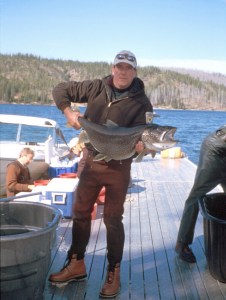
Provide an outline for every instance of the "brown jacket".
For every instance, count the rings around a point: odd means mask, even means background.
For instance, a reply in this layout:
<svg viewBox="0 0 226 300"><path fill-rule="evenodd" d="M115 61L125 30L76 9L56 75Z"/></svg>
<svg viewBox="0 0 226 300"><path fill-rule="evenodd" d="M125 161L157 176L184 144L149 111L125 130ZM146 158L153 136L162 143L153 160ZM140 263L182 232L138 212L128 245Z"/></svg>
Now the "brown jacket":
<svg viewBox="0 0 226 300"><path fill-rule="evenodd" d="M28 185L32 184L30 174L28 167L23 166L19 161L14 161L7 166L6 181L6 189L7 197L15 196L18 192L22 192L31 191L28 189Z"/></svg>
<svg viewBox="0 0 226 300"><path fill-rule="evenodd" d="M73 81L60 83L53 90L53 98L58 108L63 111L67 107L71 106L71 102L84 103L88 103L85 115L91 121L98 124L105 124L107 119L109 119L120 126L125 127L132 127L146 124L145 113L153 111L152 105L145 93L143 81L136 77L128 90L118 98L116 96L112 88L112 77L108 76L103 79L89 80L78 82Z"/></svg>

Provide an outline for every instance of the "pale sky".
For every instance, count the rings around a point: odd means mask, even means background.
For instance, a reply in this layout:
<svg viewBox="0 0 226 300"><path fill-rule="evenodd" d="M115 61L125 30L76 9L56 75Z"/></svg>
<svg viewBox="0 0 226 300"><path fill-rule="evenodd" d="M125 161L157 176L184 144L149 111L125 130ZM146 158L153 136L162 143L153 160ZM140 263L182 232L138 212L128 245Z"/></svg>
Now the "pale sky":
<svg viewBox="0 0 226 300"><path fill-rule="evenodd" d="M226 0L143 0L137 1L131 0L26 0L0 0L0 54L31 54L46 58L84 61L88 62L101 61L111 62L117 52L124 49L132 51L136 55L139 66L155 66L188 68L218 73L226 74Z"/></svg>

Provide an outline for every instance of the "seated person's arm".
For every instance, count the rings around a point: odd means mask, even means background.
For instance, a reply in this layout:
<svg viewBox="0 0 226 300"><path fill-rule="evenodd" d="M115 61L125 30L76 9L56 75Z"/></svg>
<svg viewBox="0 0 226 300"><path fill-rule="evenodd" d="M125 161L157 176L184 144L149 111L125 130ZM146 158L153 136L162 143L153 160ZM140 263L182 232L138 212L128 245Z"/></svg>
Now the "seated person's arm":
<svg viewBox="0 0 226 300"><path fill-rule="evenodd" d="M17 193L20 192L27 191L31 191L34 186L30 184L24 183L19 183L17 182L19 174L18 173L18 169L13 165L9 165L7 169L6 180L6 188L11 192Z"/></svg>

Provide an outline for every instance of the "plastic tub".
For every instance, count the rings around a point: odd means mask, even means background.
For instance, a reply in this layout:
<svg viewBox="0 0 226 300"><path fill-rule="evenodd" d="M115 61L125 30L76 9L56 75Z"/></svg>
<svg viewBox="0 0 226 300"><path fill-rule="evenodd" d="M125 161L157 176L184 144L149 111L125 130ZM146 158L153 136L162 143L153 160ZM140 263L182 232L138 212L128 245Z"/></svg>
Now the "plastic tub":
<svg viewBox="0 0 226 300"><path fill-rule="evenodd" d="M49 180L35 180L34 183L35 186L45 186L51 181Z"/></svg>
<svg viewBox="0 0 226 300"><path fill-rule="evenodd" d="M0 202L1 223L0 224L0 244L1 250L0 273L1 282L0 283L0 291L2 299L15 299L19 300L38 299L42 299L45 282L51 260L51 251L55 238L56 228L61 218L61 214L59 210L48 205L38 203L24 202Z"/></svg>
<svg viewBox="0 0 226 300"><path fill-rule="evenodd" d="M213 277L219 281L226 282L226 193L216 193L214 194L207 194L204 198L199 200L199 204L200 210L204 218L203 217L204 234L205 252L210 272Z"/></svg>
<svg viewBox="0 0 226 300"><path fill-rule="evenodd" d="M77 177L77 173L63 173L65 174L61 174L60 173L59 178L76 178Z"/></svg>

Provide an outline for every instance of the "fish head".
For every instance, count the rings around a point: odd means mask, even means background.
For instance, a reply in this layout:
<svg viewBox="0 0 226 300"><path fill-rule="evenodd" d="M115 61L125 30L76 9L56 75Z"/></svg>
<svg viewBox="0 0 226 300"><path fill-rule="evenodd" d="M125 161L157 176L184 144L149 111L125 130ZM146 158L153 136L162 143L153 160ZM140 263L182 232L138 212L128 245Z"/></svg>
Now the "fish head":
<svg viewBox="0 0 226 300"><path fill-rule="evenodd" d="M168 126L162 126L155 124L151 124L150 126L146 128L142 134L141 139L144 144L145 148L149 149L150 150L160 151L173 147L179 141L174 139L174 135L177 129L176 127Z"/></svg>

